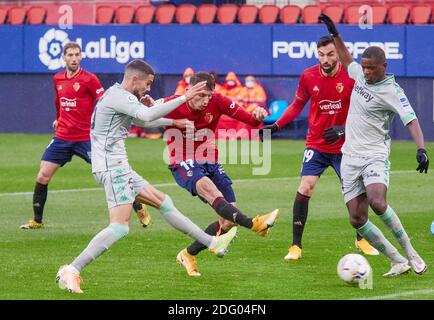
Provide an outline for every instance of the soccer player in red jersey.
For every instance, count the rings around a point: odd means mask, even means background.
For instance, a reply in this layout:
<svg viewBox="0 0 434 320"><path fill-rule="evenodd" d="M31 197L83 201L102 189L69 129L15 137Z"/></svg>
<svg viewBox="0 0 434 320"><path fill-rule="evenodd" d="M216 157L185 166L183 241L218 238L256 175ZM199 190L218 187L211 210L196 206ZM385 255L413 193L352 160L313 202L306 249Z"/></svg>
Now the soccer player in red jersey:
<svg viewBox="0 0 434 320"><path fill-rule="evenodd" d="M331 165L340 179L340 167L342 156L341 150L344 140L344 127L349 108L351 93L354 85L354 81L343 68L338 58L332 36L326 36L319 39L317 46L319 63L305 70L301 75L295 98L282 116L273 124L262 128L260 132L261 137L264 129L271 129L271 133L279 130L296 118L310 99L311 103L308 118L308 125L309 129L306 140L306 146L302 163L301 180L293 206L293 241L288 253L283 259L288 260L296 260L301 258L302 246L302 237L308 213L308 205L316 184L323 172ZM379 255L378 251L374 248L364 239L357 235L356 246L364 253L370 255Z"/></svg>
<svg viewBox="0 0 434 320"><path fill-rule="evenodd" d="M80 63L82 58L81 47L76 42L68 42L63 49L63 59L67 69L54 75L56 118L52 125L55 132L55 136L48 145L42 157L33 195L33 202L34 218L19 228L24 229L38 229L44 227L42 222L44 206L47 198L48 184L58 168L63 166L72 159L72 155L77 155L89 163L91 162L90 126L91 117L96 101L104 94L104 89L95 75L81 68Z"/></svg>
<svg viewBox="0 0 434 320"><path fill-rule="evenodd" d="M187 119L194 122L194 132L168 128L165 134L167 141L170 157L170 163L169 168L178 185L187 190L194 196L198 195L201 200L210 205L221 218L209 225L204 231L211 235L219 235L228 231L236 224L248 228L262 236L266 236L270 228L275 222L279 215L279 210L275 210L271 213L251 218L243 214L236 206L236 199L232 186L232 182L225 172L222 165L218 163L218 151L214 139L214 132L220 118L223 114L253 126L258 126L268 112L259 106L252 114L247 112L239 105L218 93L214 93L215 80L211 74L204 72L199 72L194 74L190 81L190 86L203 81L207 81L207 86L204 94L197 96L164 117L171 119ZM186 268L188 275L193 276L200 276L195 256L206 247L199 242L195 242L187 248L180 251L177 256L177 261ZM164 98L164 102L176 98L176 96Z"/></svg>

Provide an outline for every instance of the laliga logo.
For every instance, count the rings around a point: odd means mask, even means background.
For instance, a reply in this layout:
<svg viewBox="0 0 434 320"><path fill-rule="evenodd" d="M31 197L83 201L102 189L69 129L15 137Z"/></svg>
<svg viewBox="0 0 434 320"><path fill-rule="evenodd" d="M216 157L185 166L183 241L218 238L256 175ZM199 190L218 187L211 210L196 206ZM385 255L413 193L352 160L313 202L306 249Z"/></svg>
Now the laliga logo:
<svg viewBox="0 0 434 320"><path fill-rule="evenodd" d="M131 59L145 58L145 51L144 42L140 41L117 41L116 36L112 35L108 38L101 38L97 41L90 41L83 43L83 38L78 38L75 40L82 48L82 58L93 59L114 59L119 63L125 63ZM42 63L47 66L49 70L55 70L65 66L61 56L62 54L63 46L70 41L66 32L52 28L46 32L39 42L39 58Z"/></svg>
<svg viewBox="0 0 434 320"><path fill-rule="evenodd" d="M64 63L61 57L62 53L62 49L64 45L70 41L66 32L52 28L45 33L43 37L40 38L39 43L39 58L42 63L47 66L49 70L55 70L60 68L64 66Z"/></svg>

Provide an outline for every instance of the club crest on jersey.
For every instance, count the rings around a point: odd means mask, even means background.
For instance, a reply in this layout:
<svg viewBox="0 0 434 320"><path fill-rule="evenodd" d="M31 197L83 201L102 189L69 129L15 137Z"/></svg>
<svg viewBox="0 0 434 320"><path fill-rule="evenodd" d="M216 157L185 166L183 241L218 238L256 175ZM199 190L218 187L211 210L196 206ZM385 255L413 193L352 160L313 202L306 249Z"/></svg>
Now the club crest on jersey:
<svg viewBox="0 0 434 320"><path fill-rule="evenodd" d="M204 117L205 121L209 123L211 123L213 119L213 115L209 112L207 112Z"/></svg>
<svg viewBox="0 0 434 320"><path fill-rule="evenodd" d="M73 85L74 92L75 90L77 92L80 88L80 84L77 82L76 81Z"/></svg>
<svg viewBox="0 0 434 320"><path fill-rule="evenodd" d="M316 84L313 88L313 91L319 91L319 89L317 85Z"/></svg>
<svg viewBox="0 0 434 320"><path fill-rule="evenodd" d="M344 89L344 85L341 83L337 83L336 88L336 90L340 93L342 93Z"/></svg>

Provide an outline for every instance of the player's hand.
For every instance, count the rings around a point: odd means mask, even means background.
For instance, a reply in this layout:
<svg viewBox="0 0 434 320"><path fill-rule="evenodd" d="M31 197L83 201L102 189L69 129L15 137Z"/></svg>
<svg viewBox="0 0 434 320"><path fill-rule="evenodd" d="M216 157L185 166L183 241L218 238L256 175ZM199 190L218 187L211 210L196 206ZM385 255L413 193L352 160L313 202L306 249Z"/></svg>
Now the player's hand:
<svg viewBox="0 0 434 320"><path fill-rule="evenodd" d="M270 136L275 132L279 130L279 128L275 122L274 124L266 126L263 127L259 129L259 137L261 141L262 142L263 142L264 132L266 130L270 130Z"/></svg>
<svg viewBox="0 0 434 320"><path fill-rule="evenodd" d="M345 127L343 126L334 126L330 127L323 132L322 136L326 142L326 143L331 144L335 142L341 137L345 134Z"/></svg>
<svg viewBox="0 0 434 320"><path fill-rule="evenodd" d="M329 32L332 36L338 36L339 34L336 27L334 23L329 16L328 16L324 14L320 14L318 18L318 20L323 22L326 25Z"/></svg>
<svg viewBox="0 0 434 320"><path fill-rule="evenodd" d="M252 113L252 114L255 119L256 120L260 122L268 115L267 109L266 111L264 108L257 106L259 107L256 107Z"/></svg>
<svg viewBox="0 0 434 320"><path fill-rule="evenodd" d="M150 95L146 95L142 97L141 96L140 101L141 103L148 107L151 107L155 105L155 101Z"/></svg>
<svg viewBox="0 0 434 320"><path fill-rule="evenodd" d="M205 92L206 84L207 86L207 81L203 81L198 83L193 86L190 86L188 90L186 91L185 96L187 101L191 100L191 99L197 95L201 94Z"/></svg>
<svg viewBox="0 0 434 320"><path fill-rule="evenodd" d="M173 122L173 126L174 126L182 130L191 131L195 130L194 129L194 122L187 119L174 119Z"/></svg>
<svg viewBox="0 0 434 320"><path fill-rule="evenodd" d="M57 131L58 125L58 120L54 120L52 124L52 129L53 127L54 131Z"/></svg>
<svg viewBox="0 0 434 320"><path fill-rule="evenodd" d="M426 149L421 148L417 150L417 152L416 159L419 164L416 170L423 174L423 172L427 173L429 165L429 160Z"/></svg>

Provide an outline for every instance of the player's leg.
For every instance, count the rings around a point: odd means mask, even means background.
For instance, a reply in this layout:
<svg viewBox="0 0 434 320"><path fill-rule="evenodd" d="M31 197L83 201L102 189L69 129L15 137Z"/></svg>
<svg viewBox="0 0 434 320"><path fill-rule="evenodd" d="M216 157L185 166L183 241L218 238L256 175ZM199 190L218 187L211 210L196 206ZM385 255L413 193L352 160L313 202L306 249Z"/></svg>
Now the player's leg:
<svg viewBox="0 0 434 320"><path fill-rule="evenodd" d="M407 258L411 266L416 273L422 274L427 268L426 264L413 247L407 234L399 218L393 209L388 205L386 200L387 186L381 183L373 183L366 186L368 202L373 210L380 218L404 250Z"/></svg>
<svg viewBox="0 0 434 320"><path fill-rule="evenodd" d="M81 158L89 164L91 164L91 140L75 142L72 145L72 150L73 154ZM143 227L147 227L151 222L151 217L147 210L146 205L140 203L140 202L135 200L133 204L133 208L136 213L140 223Z"/></svg>
<svg viewBox="0 0 434 320"><path fill-rule="evenodd" d="M148 204L158 209L166 221L174 228L186 234L205 245L210 249L210 251L219 256L225 255L227 247L233 239L236 234L236 228L233 228L233 231L221 237L214 237L207 234L189 219L182 214L174 205L172 200L168 195L161 192L148 183L137 195L136 199L143 203Z"/></svg>
<svg viewBox="0 0 434 320"><path fill-rule="evenodd" d="M41 159L39 172L36 178L33 197L33 204L34 218L30 220L25 224L20 226L21 229L38 229L43 227L43 222L42 224L44 208L47 199L48 189L48 185L58 168L62 166L66 163L71 160L73 154L71 147L72 143L57 138L53 138L47 147Z"/></svg>
<svg viewBox="0 0 434 320"><path fill-rule="evenodd" d="M355 244L356 248L360 250L363 254L368 255L379 255L379 254L378 250L371 246L368 241L361 236L356 231L356 235ZM331 165L333 168L338 177L340 182L341 182L341 174L340 170L342 158L342 154L334 154L336 155L331 155Z"/></svg>

